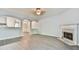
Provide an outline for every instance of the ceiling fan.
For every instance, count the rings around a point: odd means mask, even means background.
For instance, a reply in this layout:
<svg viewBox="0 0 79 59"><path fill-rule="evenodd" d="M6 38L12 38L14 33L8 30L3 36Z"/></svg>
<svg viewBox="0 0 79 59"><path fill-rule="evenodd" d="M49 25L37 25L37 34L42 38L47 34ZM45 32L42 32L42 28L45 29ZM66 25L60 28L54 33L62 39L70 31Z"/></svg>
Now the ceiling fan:
<svg viewBox="0 0 79 59"><path fill-rule="evenodd" d="M46 11L42 8L37 8L33 9L33 14L39 16L44 14L45 12Z"/></svg>

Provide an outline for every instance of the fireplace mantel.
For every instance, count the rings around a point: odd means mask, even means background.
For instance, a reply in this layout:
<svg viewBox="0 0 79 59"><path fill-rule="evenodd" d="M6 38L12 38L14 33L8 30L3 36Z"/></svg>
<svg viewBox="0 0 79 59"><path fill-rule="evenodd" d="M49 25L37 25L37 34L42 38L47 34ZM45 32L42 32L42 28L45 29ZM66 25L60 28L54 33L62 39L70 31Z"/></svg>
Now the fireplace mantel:
<svg viewBox="0 0 79 59"><path fill-rule="evenodd" d="M61 27L62 31L62 35L60 39L61 40L65 43L69 45L79 45L79 36L78 38L79 34L79 25L77 24L73 24L75 25L62 25ZM64 34L63 35L64 32L69 33L73 34L72 35L72 39L74 40L67 39L69 38L64 37ZM66 35L68 36L68 34L65 34Z"/></svg>

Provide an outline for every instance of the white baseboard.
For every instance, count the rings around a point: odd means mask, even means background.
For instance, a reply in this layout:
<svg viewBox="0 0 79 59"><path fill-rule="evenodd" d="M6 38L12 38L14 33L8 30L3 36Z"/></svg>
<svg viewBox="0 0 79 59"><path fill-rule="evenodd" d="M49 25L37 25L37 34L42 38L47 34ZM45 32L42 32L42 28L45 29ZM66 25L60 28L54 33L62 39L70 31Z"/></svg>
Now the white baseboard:
<svg viewBox="0 0 79 59"><path fill-rule="evenodd" d="M39 34L42 35L43 35L55 37L60 38L58 36L54 35L47 34L41 33Z"/></svg>

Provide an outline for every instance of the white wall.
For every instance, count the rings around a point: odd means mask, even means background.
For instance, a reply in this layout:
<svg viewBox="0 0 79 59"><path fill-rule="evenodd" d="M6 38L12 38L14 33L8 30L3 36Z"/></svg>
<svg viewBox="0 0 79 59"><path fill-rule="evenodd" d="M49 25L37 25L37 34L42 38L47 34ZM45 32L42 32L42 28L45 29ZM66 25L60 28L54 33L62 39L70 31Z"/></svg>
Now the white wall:
<svg viewBox="0 0 79 59"><path fill-rule="evenodd" d="M39 27L39 23L35 21L32 21L32 29L38 29Z"/></svg>
<svg viewBox="0 0 79 59"><path fill-rule="evenodd" d="M75 8L71 9L64 13L58 16L61 17L59 19L61 20L61 24L74 24L79 23L79 8Z"/></svg>
<svg viewBox="0 0 79 59"><path fill-rule="evenodd" d="M59 29L60 19L59 21L57 17L53 17L49 18L43 19L39 21L40 27L40 34L52 36L58 37L59 35Z"/></svg>
<svg viewBox="0 0 79 59"><path fill-rule="evenodd" d="M40 27L40 34L47 35L51 36L60 37L62 32L61 31L61 25L66 24L72 24L79 23L79 9L78 8L76 9L70 9L62 14L59 15L46 18L47 17L44 18L39 21Z"/></svg>
<svg viewBox="0 0 79 59"><path fill-rule="evenodd" d="M32 26L31 30L32 34L39 34L39 22L37 21L32 21L32 25L31 28Z"/></svg>

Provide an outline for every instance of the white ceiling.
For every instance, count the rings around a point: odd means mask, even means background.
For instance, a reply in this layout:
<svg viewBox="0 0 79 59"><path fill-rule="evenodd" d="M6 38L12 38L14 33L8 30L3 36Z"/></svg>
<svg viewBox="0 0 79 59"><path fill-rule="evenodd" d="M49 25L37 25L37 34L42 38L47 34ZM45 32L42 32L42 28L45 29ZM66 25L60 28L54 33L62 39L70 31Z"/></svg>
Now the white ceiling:
<svg viewBox="0 0 79 59"><path fill-rule="evenodd" d="M37 16L32 13L34 8L4 8L2 9L1 7L0 11L0 15L4 15L5 17L5 15L10 16L14 16L19 18L24 19L24 18L34 20L38 20L42 18L51 17L59 15L67 11L68 10L70 9L66 8L44 8L45 12L46 10L45 14L41 15L42 16Z"/></svg>

